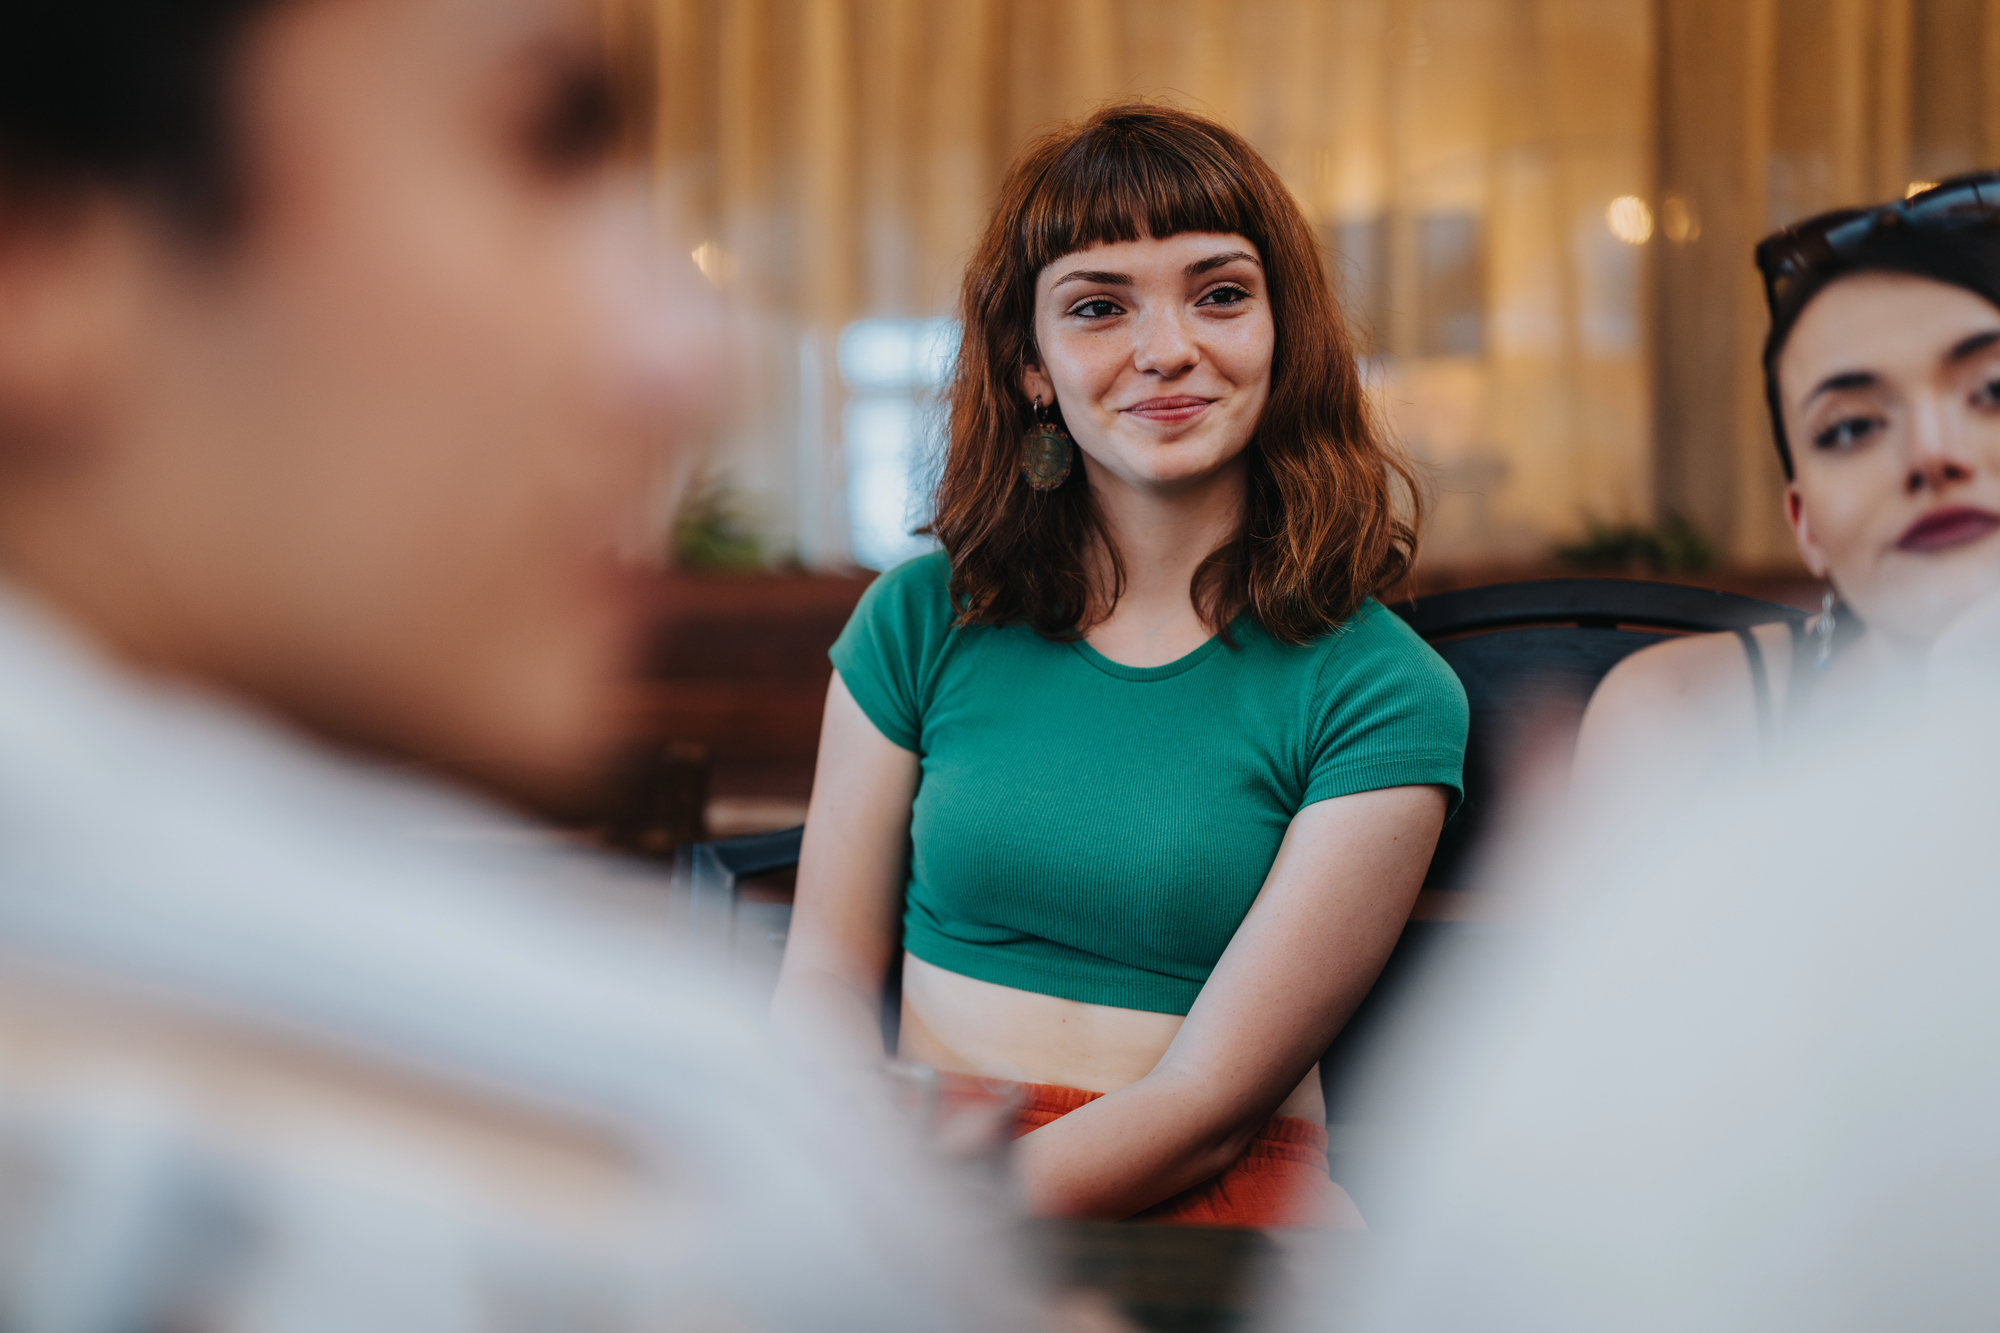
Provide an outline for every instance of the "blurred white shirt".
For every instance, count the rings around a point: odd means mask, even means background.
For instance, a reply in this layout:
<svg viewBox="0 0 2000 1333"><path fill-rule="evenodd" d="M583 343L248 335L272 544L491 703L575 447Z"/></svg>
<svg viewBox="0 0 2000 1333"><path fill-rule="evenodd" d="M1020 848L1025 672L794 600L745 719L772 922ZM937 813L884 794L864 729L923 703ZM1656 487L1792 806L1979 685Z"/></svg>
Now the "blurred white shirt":
<svg viewBox="0 0 2000 1333"><path fill-rule="evenodd" d="M748 1012L675 953L653 921L600 911L580 886L615 884L615 872L454 791L345 758L241 706L137 677L107 662L22 598L0 591L0 1181L0 1326L22 1333L191 1325L267 1331L694 1328L908 1330L1017 1327L1025 1316L989 1235L899 1148L801 1079Z"/></svg>
<svg viewBox="0 0 2000 1333"><path fill-rule="evenodd" d="M1634 812L1614 827L1558 833L1574 842L1550 935L1521 952L1505 985L1434 997L1447 1026L1480 1029L1470 1042L1439 1033L1404 1053L1405 1102L1431 1111L1377 1251L1326 1271L1288 1325L1299 1330L1796 1330L1992 1328L2000 1311L2000 818L2000 720L1987 677L1983 693L1941 690L1846 736L1809 737L1767 767L1743 773L1690 806Z"/></svg>

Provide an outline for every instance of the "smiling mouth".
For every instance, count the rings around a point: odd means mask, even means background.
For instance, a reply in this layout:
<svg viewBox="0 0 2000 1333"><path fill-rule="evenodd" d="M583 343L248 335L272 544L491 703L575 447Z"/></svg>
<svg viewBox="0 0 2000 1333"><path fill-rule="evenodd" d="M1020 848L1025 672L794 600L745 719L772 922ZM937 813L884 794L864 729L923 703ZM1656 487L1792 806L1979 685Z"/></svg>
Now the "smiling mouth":
<svg viewBox="0 0 2000 1333"><path fill-rule="evenodd" d="M1188 396L1175 396L1150 399L1122 410L1127 414L1157 421L1181 421L1193 417L1209 405L1210 400Z"/></svg>
<svg viewBox="0 0 2000 1333"><path fill-rule="evenodd" d="M1935 512L1922 517L1906 531L1897 544L1899 550L1923 553L1935 552L1952 548L1983 538L2000 526L2000 516L1988 511L1966 507L1960 507Z"/></svg>

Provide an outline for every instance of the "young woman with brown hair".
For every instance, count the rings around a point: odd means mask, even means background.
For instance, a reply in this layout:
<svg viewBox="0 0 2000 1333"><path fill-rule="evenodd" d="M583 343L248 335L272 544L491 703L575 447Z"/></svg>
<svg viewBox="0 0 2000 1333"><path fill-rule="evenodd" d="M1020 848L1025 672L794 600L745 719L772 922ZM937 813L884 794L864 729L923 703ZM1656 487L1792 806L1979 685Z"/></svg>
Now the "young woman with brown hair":
<svg viewBox="0 0 2000 1333"><path fill-rule="evenodd" d="M1328 1175L1316 1060L1371 985L1405 921L1460 778L1467 709L1451 671L1369 594L1406 574L1415 553L1412 471L1373 427L1313 234L1282 182L1241 138L1209 120L1167 108L1126 104L1038 141L1015 163L963 284L963 332L934 528L945 550L893 569L872 586L832 653L835 663L776 1018L837 1060L880 1062L879 997L899 945L903 952L901 1058L1026 1084L1017 1162L1028 1206L1043 1213L1251 1225L1360 1220Z"/></svg>

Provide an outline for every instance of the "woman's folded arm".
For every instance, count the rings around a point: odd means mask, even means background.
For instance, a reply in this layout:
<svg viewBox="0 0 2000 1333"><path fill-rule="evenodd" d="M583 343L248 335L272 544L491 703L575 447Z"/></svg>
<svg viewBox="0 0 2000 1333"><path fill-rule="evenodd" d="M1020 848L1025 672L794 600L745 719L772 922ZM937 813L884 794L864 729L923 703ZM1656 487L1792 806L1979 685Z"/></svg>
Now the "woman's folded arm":
<svg viewBox="0 0 2000 1333"><path fill-rule="evenodd" d="M1153 1073L1026 1136L1017 1147L1020 1178L1029 1209L1040 1214L1114 1218L1128 1216L1216 1175L1237 1158L1307 1074L1373 984L1409 915L1446 815L1446 796L1442 788L1415 785L1354 794L1310 805L1294 819L1262 890Z"/></svg>

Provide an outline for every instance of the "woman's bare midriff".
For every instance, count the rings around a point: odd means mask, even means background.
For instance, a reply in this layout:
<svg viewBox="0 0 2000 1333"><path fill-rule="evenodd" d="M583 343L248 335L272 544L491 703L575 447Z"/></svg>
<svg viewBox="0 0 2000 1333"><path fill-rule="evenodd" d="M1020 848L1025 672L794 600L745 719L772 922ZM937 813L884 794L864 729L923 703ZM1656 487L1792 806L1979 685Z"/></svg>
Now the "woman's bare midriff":
<svg viewBox="0 0 2000 1333"><path fill-rule="evenodd" d="M1100 1092L1113 1092L1147 1076L1165 1053L1184 1021L1181 1016L1073 1001L986 982L939 968L905 953L898 1058L944 1070ZM1326 1113L1316 1065L1275 1113L1323 1124Z"/></svg>

